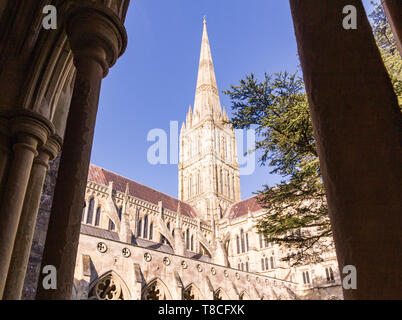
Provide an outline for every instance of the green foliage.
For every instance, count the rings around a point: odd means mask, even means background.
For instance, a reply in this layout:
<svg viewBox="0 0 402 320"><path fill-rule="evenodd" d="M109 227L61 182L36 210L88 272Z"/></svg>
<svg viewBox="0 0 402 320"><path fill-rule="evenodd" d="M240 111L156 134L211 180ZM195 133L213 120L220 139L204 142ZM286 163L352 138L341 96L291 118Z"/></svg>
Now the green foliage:
<svg viewBox="0 0 402 320"><path fill-rule="evenodd" d="M373 31L380 52L392 82L395 92L398 97L400 107L402 110L402 61L393 36L392 31L388 22L384 9L379 1L370 1L374 8L372 12L369 16L371 18Z"/></svg>
<svg viewBox="0 0 402 320"><path fill-rule="evenodd" d="M231 99L234 114L231 122L234 127L240 129L253 127L257 133L256 149L262 152L260 160L261 165L267 164L274 169L270 172L281 175L284 179L281 183L275 186L264 185L261 191L257 191L259 201L268 213L256 223L258 232L265 235L269 241L279 243L289 249L289 255L283 259L293 265L322 261L323 253L333 246L332 233L318 159L307 100L302 79L296 74L281 73L267 74L261 82L252 74L241 80L238 86L232 85L230 90L224 91ZM401 106L402 98L402 62L382 6L378 3L373 3L375 9L370 15L373 22L373 31L386 67L390 76Z"/></svg>
<svg viewBox="0 0 402 320"><path fill-rule="evenodd" d="M290 255L285 258L292 265L303 263L320 261L321 252L330 244L331 229L325 199L325 194L321 180L319 165L307 100L302 79L296 74L283 73L265 74L264 82L259 82L253 74L240 81L240 86L231 86L231 90L224 91L232 101L234 113L231 122L235 128L255 128L259 139L256 143L256 149L262 150L261 165L269 164L274 169L270 172L282 175L287 180L275 187L264 185L262 190L257 193L259 201L268 213L257 223L257 229L272 241L282 244L291 249Z"/></svg>

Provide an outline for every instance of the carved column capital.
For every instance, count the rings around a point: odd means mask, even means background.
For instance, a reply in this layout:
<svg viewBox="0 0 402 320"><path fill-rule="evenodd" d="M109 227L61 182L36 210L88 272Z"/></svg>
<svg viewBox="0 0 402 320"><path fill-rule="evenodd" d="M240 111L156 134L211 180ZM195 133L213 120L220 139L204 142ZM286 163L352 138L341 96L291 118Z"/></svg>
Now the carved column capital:
<svg viewBox="0 0 402 320"><path fill-rule="evenodd" d="M103 72L103 77L107 76L109 68L113 66L117 60L124 52L127 46L127 36L125 28L119 17L110 9L103 5L85 1L75 2L69 9L66 14L66 30L74 56L74 62L77 68L87 59L95 60L102 66Z"/></svg>
<svg viewBox="0 0 402 320"><path fill-rule="evenodd" d="M26 110L22 110L17 113L10 118L10 125L11 131L17 138L21 136L28 136L32 137L38 141L38 146L43 146L47 140L50 135L54 134L55 130L54 126L49 120L34 112Z"/></svg>

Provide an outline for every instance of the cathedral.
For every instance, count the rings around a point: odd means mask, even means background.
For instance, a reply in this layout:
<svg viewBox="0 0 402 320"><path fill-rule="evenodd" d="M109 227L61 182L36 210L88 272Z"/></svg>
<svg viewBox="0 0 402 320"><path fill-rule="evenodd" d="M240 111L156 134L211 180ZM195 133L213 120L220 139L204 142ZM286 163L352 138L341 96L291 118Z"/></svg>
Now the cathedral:
<svg viewBox="0 0 402 320"><path fill-rule="evenodd" d="M265 213L255 197L241 200L240 179L235 134L225 110L221 107L205 20L204 19L200 59L194 105L190 107L180 132L180 148L178 170L178 200L172 197L103 168L90 164L74 278L73 299L114 300L118 299L147 300L244 300L311 299L342 299L342 291L335 250L330 250L319 264L293 267L280 259L288 253L288 249L268 241L256 231L255 223Z"/></svg>

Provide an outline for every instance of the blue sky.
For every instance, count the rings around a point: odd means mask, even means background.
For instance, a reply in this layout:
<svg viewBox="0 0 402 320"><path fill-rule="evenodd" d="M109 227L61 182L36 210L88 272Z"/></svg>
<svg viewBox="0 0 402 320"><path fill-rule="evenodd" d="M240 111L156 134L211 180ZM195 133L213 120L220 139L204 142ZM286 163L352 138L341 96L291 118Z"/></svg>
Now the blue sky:
<svg viewBox="0 0 402 320"><path fill-rule="evenodd" d="M169 121L184 121L190 103L193 106L202 32L202 17L206 16L209 36L219 91L225 90L253 71L260 79L265 71L269 73L285 70L293 73L298 67L297 50L288 0L190 0L133 0L128 11L126 25L129 41L127 50L103 81L91 160L95 164L168 194L177 198L178 186L178 170L176 164L152 165L147 162L147 150L154 143L147 141L147 133L154 128L164 129L169 135ZM241 187L242 199L248 198L264 184L274 185L280 181L281 177L269 174L269 168L257 165L254 174L241 177ZM221 93L221 102L230 115L230 100ZM367 8L370 0L364 0Z"/></svg>

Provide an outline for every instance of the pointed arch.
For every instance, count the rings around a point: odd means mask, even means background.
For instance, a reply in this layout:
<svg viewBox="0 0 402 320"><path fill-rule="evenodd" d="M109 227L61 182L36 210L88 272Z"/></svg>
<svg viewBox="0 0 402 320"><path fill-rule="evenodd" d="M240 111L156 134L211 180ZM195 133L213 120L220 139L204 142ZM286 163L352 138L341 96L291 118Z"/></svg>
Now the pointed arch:
<svg viewBox="0 0 402 320"><path fill-rule="evenodd" d="M251 300L251 299L247 292L245 291L243 291L239 296L239 300Z"/></svg>
<svg viewBox="0 0 402 320"><path fill-rule="evenodd" d="M142 289L141 299L144 300L172 300L172 297L168 289L168 288L163 281L159 278L156 278L151 281L150 281L148 285L144 286L143 291Z"/></svg>
<svg viewBox="0 0 402 320"><path fill-rule="evenodd" d="M230 300L229 296L227 294L222 288L217 288L219 289L215 290L214 295L214 300Z"/></svg>
<svg viewBox="0 0 402 320"><path fill-rule="evenodd" d="M89 289L88 300L130 300L131 296L128 287L124 281L115 271L112 270L105 273L101 276L96 279L90 284Z"/></svg>
<svg viewBox="0 0 402 320"><path fill-rule="evenodd" d="M91 197L89 201L88 210L87 215L86 224L92 224L93 222L93 218L95 203L95 201L93 197Z"/></svg>
<svg viewBox="0 0 402 320"><path fill-rule="evenodd" d="M183 292L183 300L203 300L203 295L202 297L201 292L198 288L193 282L186 287L185 288Z"/></svg>
<svg viewBox="0 0 402 320"><path fill-rule="evenodd" d="M101 207L99 206L96 211L95 222L96 223L93 225L98 226L100 225L101 213Z"/></svg>
<svg viewBox="0 0 402 320"><path fill-rule="evenodd" d="M148 238L148 215L145 215L144 220L143 234L143 238L146 238L144 239Z"/></svg>

